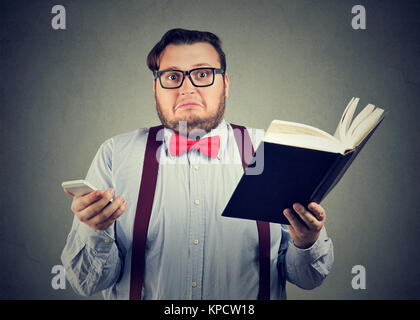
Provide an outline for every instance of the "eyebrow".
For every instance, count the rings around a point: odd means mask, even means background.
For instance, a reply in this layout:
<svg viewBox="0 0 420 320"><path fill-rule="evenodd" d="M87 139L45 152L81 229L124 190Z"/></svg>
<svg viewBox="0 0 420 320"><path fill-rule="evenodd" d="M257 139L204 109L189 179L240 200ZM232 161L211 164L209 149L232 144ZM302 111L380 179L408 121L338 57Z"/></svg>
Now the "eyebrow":
<svg viewBox="0 0 420 320"><path fill-rule="evenodd" d="M192 67L208 66L211 67L211 65L207 63L200 63L192 65ZM163 70L174 69L180 70L180 68L176 66L171 66L166 68Z"/></svg>

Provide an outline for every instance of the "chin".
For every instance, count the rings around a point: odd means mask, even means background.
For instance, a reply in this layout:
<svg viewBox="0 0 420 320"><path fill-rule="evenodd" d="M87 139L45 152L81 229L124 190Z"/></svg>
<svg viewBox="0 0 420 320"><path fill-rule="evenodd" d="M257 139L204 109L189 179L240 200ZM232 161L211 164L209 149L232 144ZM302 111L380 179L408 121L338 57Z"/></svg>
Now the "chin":
<svg viewBox="0 0 420 320"><path fill-rule="evenodd" d="M182 116L177 117L172 121L170 122L175 122L186 121L188 125L189 124L191 123L207 121L206 117L203 117L196 114L189 113Z"/></svg>
<svg viewBox="0 0 420 320"><path fill-rule="evenodd" d="M192 131L197 130L202 130L207 133L218 125L221 121L214 121L217 120L213 117L199 117L195 115L187 115L189 116L181 117L177 118L171 121L165 121L164 125L169 128L178 133L188 134Z"/></svg>

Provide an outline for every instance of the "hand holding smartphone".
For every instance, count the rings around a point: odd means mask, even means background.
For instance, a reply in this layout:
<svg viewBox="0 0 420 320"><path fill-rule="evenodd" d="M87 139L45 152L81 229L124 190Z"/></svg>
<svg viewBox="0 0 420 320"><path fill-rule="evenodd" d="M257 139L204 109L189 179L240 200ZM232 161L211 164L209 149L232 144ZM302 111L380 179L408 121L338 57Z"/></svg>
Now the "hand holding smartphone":
<svg viewBox="0 0 420 320"><path fill-rule="evenodd" d="M74 197L71 207L72 212L76 215L79 220L95 230L105 230L110 227L117 218L125 211L127 203L121 195L118 196L113 199L114 194L114 190L110 188L103 192L85 180L71 180L62 183L62 187L66 193Z"/></svg>

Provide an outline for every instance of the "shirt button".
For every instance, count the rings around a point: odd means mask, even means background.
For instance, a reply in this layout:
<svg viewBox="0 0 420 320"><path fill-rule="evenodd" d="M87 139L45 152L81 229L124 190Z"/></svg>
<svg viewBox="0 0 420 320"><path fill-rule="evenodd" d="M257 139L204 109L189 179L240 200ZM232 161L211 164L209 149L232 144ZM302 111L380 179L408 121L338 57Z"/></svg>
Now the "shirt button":
<svg viewBox="0 0 420 320"><path fill-rule="evenodd" d="M199 169L199 166L198 165L194 165L194 169L197 170Z"/></svg>
<svg viewBox="0 0 420 320"><path fill-rule="evenodd" d="M196 246L199 242L199 240L194 240L193 242Z"/></svg>
<svg viewBox="0 0 420 320"><path fill-rule="evenodd" d="M192 287L196 287L197 285L197 284L194 280L192 283Z"/></svg>
<svg viewBox="0 0 420 320"><path fill-rule="evenodd" d="M201 204L200 203L199 199L197 199L193 202L197 205Z"/></svg>

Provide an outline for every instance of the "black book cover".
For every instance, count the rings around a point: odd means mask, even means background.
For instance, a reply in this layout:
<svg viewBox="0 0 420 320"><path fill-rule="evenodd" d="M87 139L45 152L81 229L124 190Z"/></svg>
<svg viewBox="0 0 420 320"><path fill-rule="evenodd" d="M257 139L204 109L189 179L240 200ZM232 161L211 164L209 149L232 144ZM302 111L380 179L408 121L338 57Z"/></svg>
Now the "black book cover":
<svg viewBox="0 0 420 320"><path fill-rule="evenodd" d="M298 202L305 206L313 201L320 203L339 181L362 148L381 122L383 117L356 148L343 154L265 142L262 141L254 155L264 154L264 169L260 175L243 175L221 216L257 220L285 224L290 224L283 214L284 208L292 208L293 203ZM262 153L260 148L264 148Z"/></svg>

